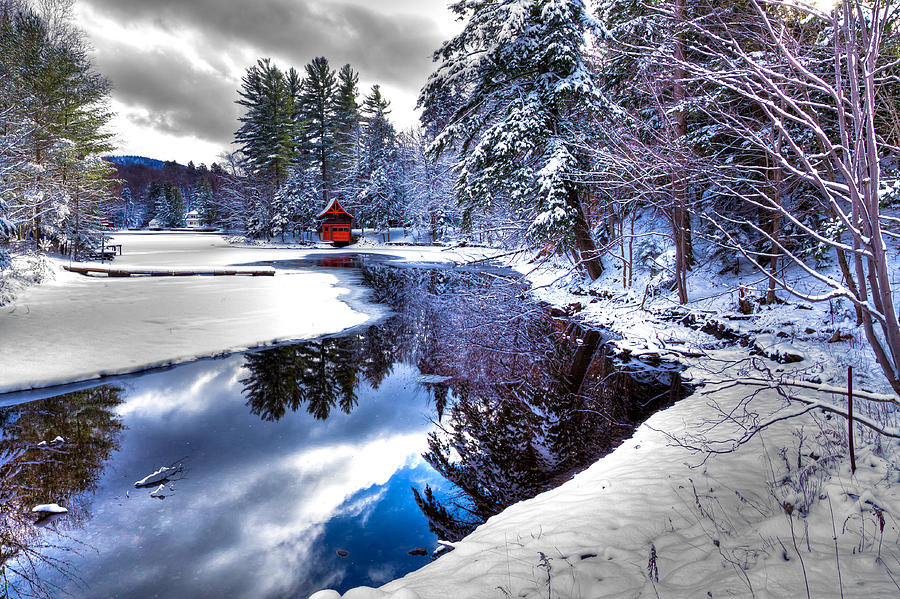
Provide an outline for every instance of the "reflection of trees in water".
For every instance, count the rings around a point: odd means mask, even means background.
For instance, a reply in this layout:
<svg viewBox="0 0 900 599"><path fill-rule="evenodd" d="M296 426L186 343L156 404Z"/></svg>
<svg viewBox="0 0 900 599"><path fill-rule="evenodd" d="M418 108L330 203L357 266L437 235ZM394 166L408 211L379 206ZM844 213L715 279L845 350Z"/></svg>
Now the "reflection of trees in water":
<svg viewBox="0 0 900 599"><path fill-rule="evenodd" d="M555 486L617 445L648 415L672 399L668 387L679 382L676 372L638 376L599 351L600 335L549 317L544 309L527 299L524 287L500 274L375 267L364 269L364 280L400 315L399 355L424 373L449 377L449 384L434 386L439 428L430 435L426 460L457 488L457 495L442 502L430 488L414 490L416 501L439 537L456 540L507 506Z"/></svg>
<svg viewBox="0 0 900 599"><path fill-rule="evenodd" d="M248 376L242 380L251 410L266 420L276 420L303 406L318 418L326 418L335 405L347 413L357 404L356 390L363 379L376 388L397 361L417 366L423 374L448 378L446 383L425 385L435 394L438 430L430 435L426 460L455 486L458 494L443 503L430 488L414 490L415 498L437 535L453 540L462 537L487 518L511 504L552 487L617 445L646 415L670 399L666 380L638 380L597 350L601 343L598 333L567 330L567 324L550 318L541 307L527 300L523 286L499 273L461 272L457 270L402 268L376 264L362 267L362 282L372 290L372 300L390 306L397 316L357 334L281 348L247 356Z"/></svg>
<svg viewBox="0 0 900 599"><path fill-rule="evenodd" d="M0 410L0 546L0 596L54 596L58 590L40 576L45 565L65 574L70 574L64 557L56 557L71 549L60 545L61 536L90 517L90 501L106 463L119 445L119 439L123 426L114 410L122 401L122 388L105 386ZM64 518L45 528L38 528L30 511L33 505L56 502L70 511ZM61 437L63 442L54 442L55 437Z"/></svg>
<svg viewBox="0 0 900 599"><path fill-rule="evenodd" d="M376 389L390 371L395 362L394 353L395 341L386 326L372 326L359 333L343 337L332 338L277 348L247 355L244 366L248 374L240 381L252 413L267 421L279 421L289 411L294 412L304 405L308 413L321 420L326 419L335 407L348 414L357 406L357 389L363 379Z"/></svg>

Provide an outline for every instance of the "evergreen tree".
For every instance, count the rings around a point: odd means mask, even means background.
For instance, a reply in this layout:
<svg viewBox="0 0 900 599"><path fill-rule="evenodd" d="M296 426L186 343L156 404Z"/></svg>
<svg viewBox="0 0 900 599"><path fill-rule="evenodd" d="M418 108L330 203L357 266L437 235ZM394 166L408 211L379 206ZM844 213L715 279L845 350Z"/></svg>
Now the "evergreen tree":
<svg viewBox="0 0 900 599"><path fill-rule="evenodd" d="M380 86L376 84L372 88L370 93L366 96L361 110L364 124L364 135L363 139L364 155L364 172L368 175L377 170L394 149L396 138L396 131L388 119L390 112L390 103L381 93Z"/></svg>
<svg viewBox="0 0 900 599"><path fill-rule="evenodd" d="M215 209L212 196L212 187L207 177L201 177L196 184L192 196L192 208L198 212L201 224L208 226L212 225L216 222L215 213Z"/></svg>
<svg viewBox="0 0 900 599"><path fill-rule="evenodd" d="M15 233L15 228L9 217L9 210L8 203L0 192L0 272L11 265L11 261L9 253L4 246L7 245L9 238Z"/></svg>
<svg viewBox="0 0 900 599"><path fill-rule="evenodd" d="M316 217L320 209L320 191L317 184L318 173L314 170L297 166L291 173L286 182L276 194L273 204L273 234L282 236L295 231L309 231L315 228Z"/></svg>
<svg viewBox="0 0 900 599"><path fill-rule="evenodd" d="M334 104L336 157L335 161L333 190L348 207L355 207L357 198L362 187L360 180L361 170L361 115L358 100L358 74L346 63L338 73L338 81Z"/></svg>
<svg viewBox="0 0 900 599"><path fill-rule="evenodd" d="M365 98L362 109L364 130L362 141L363 157L361 174L363 187L360 194L359 219L373 228L384 229L401 217L403 199L402 188L402 173L398 152L396 131L388 119L390 103L382 96L379 85L374 85L369 95Z"/></svg>
<svg viewBox="0 0 900 599"><path fill-rule="evenodd" d="M51 25L48 18L24 4L7 6L0 22L0 76L4 90L0 97L0 113L17 122L28 124L29 135L20 142L31 164L27 190L21 197L21 212L27 212L35 242L45 238L77 254L80 248L90 247L99 242L102 205L111 199L110 165L92 157L111 148L110 136L104 129L111 115L106 106L110 89L108 81L94 71L80 33L69 25L70 5L59 4Z"/></svg>
<svg viewBox="0 0 900 599"><path fill-rule="evenodd" d="M134 225L134 221L136 213L136 207L130 186L124 182L119 198L115 218L117 225L122 228L128 228Z"/></svg>
<svg viewBox="0 0 900 599"><path fill-rule="evenodd" d="M152 197L155 202L155 217L163 228L176 228L184 226L185 208L185 204L183 195L180 189L174 184L170 182L166 182L165 184L153 183L147 193Z"/></svg>
<svg viewBox="0 0 900 599"><path fill-rule="evenodd" d="M453 146L462 152L458 190L461 202L470 218L476 210L491 212L501 203L510 202L530 218L529 232L534 241L547 240L557 243L560 250L573 248L591 278L597 278L603 270L582 203L584 186L579 182L586 160L572 131L577 131L579 118L602 106L600 94L584 63L583 51L586 33L594 22L582 0L477 0L454 3L450 8L466 22L464 30L435 53L443 63L430 77L420 97L420 105L430 111L446 101L446 89L467 89L464 101L448 120L434 146L438 152Z"/></svg>
<svg viewBox="0 0 900 599"><path fill-rule="evenodd" d="M323 201L326 200L332 181L332 175L337 157L335 136L337 123L335 110L336 84L335 73L330 67L326 57L316 57L306 67L306 76L303 81L300 99L300 113L305 127L302 139L303 149L311 165L318 171Z"/></svg>
<svg viewBox="0 0 900 599"><path fill-rule="evenodd" d="M296 140L298 136L300 123L297 108L299 77L295 70L291 69L285 74L268 59L260 59L257 64L249 68L243 78L237 103L245 108L245 114L239 119L242 124L235 136L235 140L246 157L250 174L263 180L276 189L286 178L290 165L296 158ZM213 164L213 173L218 165Z"/></svg>

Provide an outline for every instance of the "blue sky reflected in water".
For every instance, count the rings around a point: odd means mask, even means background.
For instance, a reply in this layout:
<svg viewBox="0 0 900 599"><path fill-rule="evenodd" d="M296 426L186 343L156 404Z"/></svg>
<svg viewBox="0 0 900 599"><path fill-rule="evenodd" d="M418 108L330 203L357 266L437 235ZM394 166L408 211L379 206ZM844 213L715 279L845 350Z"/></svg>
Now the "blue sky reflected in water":
<svg viewBox="0 0 900 599"><path fill-rule="evenodd" d="M358 405L349 415L334 409L327 420L317 421L302 408L273 423L252 415L242 394L243 355L220 360L200 362L136 378L126 384L124 402L116 409L127 429L122 434L120 450L107 465L89 510L92 517L70 535L95 550L84 550L71 563L84 584L56 580L76 597L296 597L324 587L343 589L364 584L378 584L427 563L427 558L406 555L415 546L433 548L436 540L414 502L409 486L442 486L440 477L421 459L429 429L429 393L417 383L418 369L397 364L376 391L363 381L358 390ZM162 500L150 497L150 489L134 489L133 483L162 466L184 463L184 478L174 483L174 493ZM350 553L345 559L336 555L339 548Z"/></svg>

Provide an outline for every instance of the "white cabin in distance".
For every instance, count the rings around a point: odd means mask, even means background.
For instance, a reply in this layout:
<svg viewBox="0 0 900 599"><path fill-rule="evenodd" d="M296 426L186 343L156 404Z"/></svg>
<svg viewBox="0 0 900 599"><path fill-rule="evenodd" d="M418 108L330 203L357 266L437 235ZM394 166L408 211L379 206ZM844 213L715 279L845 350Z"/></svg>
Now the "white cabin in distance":
<svg viewBox="0 0 900 599"><path fill-rule="evenodd" d="M199 212L195 210L191 210L191 211L187 213L185 217L185 221L186 227L192 229L201 227Z"/></svg>

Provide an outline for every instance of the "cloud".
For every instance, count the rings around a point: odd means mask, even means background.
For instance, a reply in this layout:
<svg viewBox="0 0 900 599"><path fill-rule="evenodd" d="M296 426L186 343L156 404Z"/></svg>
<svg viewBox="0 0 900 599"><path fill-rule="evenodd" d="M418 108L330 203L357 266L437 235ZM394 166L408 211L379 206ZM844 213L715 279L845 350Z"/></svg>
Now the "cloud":
<svg viewBox="0 0 900 599"><path fill-rule="evenodd" d="M337 65L348 62L364 72L365 78L399 86L419 86L430 68L430 55L442 42L440 18L432 18L422 13L386 12L382 9L346 2L313 2L309 0L261 0L254 2L228 2L220 0L160 0L153 2L142 0L84 0L85 4L107 17L133 27L152 26L171 32L190 30L201 34L208 52L228 52L236 45L244 45L256 50L259 56L273 55L300 67L315 56L324 55Z"/></svg>
<svg viewBox="0 0 900 599"><path fill-rule="evenodd" d="M236 83L219 73L203 71L175 51L158 51L142 52L123 46L119 46L97 54L97 69L113 82L115 98L126 105L142 107L147 111L147 116L139 117L137 124L151 127L162 132L181 136L190 135L228 145L238 124L239 107L233 103L237 96Z"/></svg>
<svg viewBox="0 0 900 599"><path fill-rule="evenodd" d="M294 66L303 73L303 66L316 56L327 56L335 69L348 62L360 73L364 95L372 83L382 84L393 103L393 118L402 129L415 123L414 107L419 88L433 68L430 56L448 34L451 19L444 0L378 0L264 0L239 2L228 0L81 0L78 10L83 26L96 49L96 67L114 84L113 100L126 108L121 117L127 125L122 133L123 152L147 147L147 140L169 135L182 153L196 152L194 160L211 162L210 143L224 149L228 147L238 126L239 107L234 104L243 71L261 57L272 57L282 67Z"/></svg>

